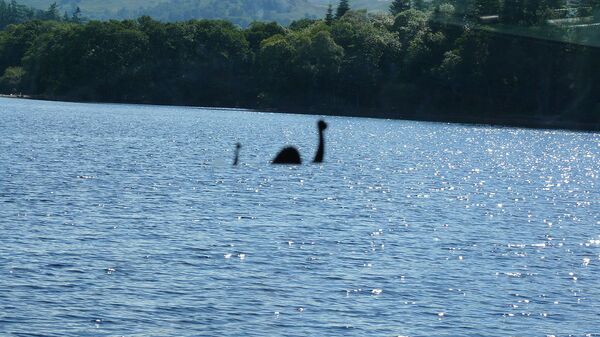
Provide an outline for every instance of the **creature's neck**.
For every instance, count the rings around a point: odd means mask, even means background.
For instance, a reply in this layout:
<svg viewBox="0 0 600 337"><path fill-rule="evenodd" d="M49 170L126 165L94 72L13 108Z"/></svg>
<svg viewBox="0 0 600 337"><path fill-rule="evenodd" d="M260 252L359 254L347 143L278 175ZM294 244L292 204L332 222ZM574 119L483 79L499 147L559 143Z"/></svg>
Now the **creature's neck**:
<svg viewBox="0 0 600 337"><path fill-rule="evenodd" d="M315 163L321 163L323 162L324 154L324 139L323 130L319 130L319 143L318 148L313 161Z"/></svg>
<svg viewBox="0 0 600 337"><path fill-rule="evenodd" d="M238 165L239 157L239 149L240 148L236 149L234 160L234 161L233 165L236 166Z"/></svg>

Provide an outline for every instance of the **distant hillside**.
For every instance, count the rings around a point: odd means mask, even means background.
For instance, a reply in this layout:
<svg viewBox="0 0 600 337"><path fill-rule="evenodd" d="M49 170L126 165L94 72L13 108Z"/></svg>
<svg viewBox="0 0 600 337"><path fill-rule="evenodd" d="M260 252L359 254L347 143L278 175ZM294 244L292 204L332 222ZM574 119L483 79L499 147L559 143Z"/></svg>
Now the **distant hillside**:
<svg viewBox="0 0 600 337"><path fill-rule="evenodd" d="M330 2L336 7L338 0L57 0L61 11L72 12L76 7L80 7L84 16L95 19L117 19L134 18L143 15L148 15L163 21L179 21L197 18L226 19L241 25L246 25L250 22L257 20L266 21L277 21L283 24L287 24L293 20L303 18L318 18L324 15L327 6ZM355 9L364 8L371 10L387 10L391 0L353 0L350 5ZM44 9L49 7L55 0L21 0L20 3L37 8Z"/></svg>
<svg viewBox="0 0 600 337"><path fill-rule="evenodd" d="M198 18L221 19L226 19L238 24L245 25L255 20L266 21L277 21L281 23L286 24L295 19L304 18L312 18L321 17L324 11L317 6L308 2L308 0L168 0L151 7L132 13L134 17L143 14L165 21L178 21Z"/></svg>
<svg viewBox="0 0 600 337"><path fill-rule="evenodd" d="M353 9L367 9L371 11L388 11L392 0L350 0L350 4ZM335 7L339 1L335 0L308 0L309 2L320 6L325 8L331 3Z"/></svg>

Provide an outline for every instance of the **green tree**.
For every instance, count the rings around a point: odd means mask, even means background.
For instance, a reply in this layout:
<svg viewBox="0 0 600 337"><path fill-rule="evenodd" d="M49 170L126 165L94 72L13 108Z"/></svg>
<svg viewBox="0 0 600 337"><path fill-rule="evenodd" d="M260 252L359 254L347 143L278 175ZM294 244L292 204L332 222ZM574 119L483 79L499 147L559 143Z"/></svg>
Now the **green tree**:
<svg viewBox="0 0 600 337"><path fill-rule="evenodd" d="M409 0L394 0L390 6L390 12L392 15L396 15L403 11L407 10L411 8L411 1Z"/></svg>
<svg viewBox="0 0 600 337"><path fill-rule="evenodd" d="M36 40L45 33L51 32L56 28L57 22L43 22L35 20L37 21L28 21L22 24L9 26L0 36L0 73L3 73L6 68L12 66L14 67L22 65L22 60L27 53L31 50Z"/></svg>
<svg viewBox="0 0 600 337"><path fill-rule="evenodd" d="M291 85L292 79L292 75L290 71L292 67L292 60L295 54L295 48L290 38L282 35L276 35L267 39L262 42L258 61L259 71L262 75L259 79L259 83L263 90L259 104L264 104L271 105L276 98L283 99L289 95L293 89Z"/></svg>
<svg viewBox="0 0 600 337"><path fill-rule="evenodd" d="M447 3L442 3L436 6L433 11L430 18L430 24L435 28L440 30L451 31L452 29L449 24L455 16L456 11L455 7L451 4L446 2Z"/></svg>
<svg viewBox="0 0 600 337"><path fill-rule="evenodd" d="M272 36L280 34L284 36L286 32L285 29L275 22L266 23L262 22L254 22L250 24L249 28L244 31L247 40L251 49L256 52L260 49L260 45L262 41L267 39Z"/></svg>
<svg viewBox="0 0 600 337"><path fill-rule="evenodd" d="M21 93L23 86L23 80L25 76L25 72L22 67L8 67L4 72L3 76L0 77L0 90L4 93Z"/></svg>
<svg viewBox="0 0 600 337"><path fill-rule="evenodd" d="M325 21L327 25L331 25L332 24L334 19L333 12L333 8L331 4L329 4L328 7L325 18Z"/></svg>
<svg viewBox="0 0 600 337"><path fill-rule="evenodd" d="M19 23L33 19L40 16L38 13L31 8L17 3L15 0L11 0L8 4L5 0L0 0L0 29L3 29L7 26L11 24Z"/></svg>
<svg viewBox="0 0 600 337"><path fill-rule="evenodd" d="M15 1L17 0L11 0L10 4L8 6L8 11L9 15L15 18L19 18L20 16L20 5Z"/></svg>
<svg viewBox="0 0 600 337"><path fill-rule="evenodd" d="M336 15L336 19L340 19L341 18L350 10L349 1L347 0L340 0L339 4L337 8Z"/></svg>
<svg viewBox="0 0 600 337"><path fill-rule="evenodd" d="M442 31L436 31L431 28L432 20L430 12L425 12L414 9L410 9L399 14L396 18L392 29L399 35L401 44L403 45L402 55L403 65L403 75L407 78L418 78L432 69L440 62L446 49L445 41L446 37Z"/></svg>
<svg viewBox="0 0 600 337"><path fill-rule="evenodd" d="M65 95L90 99L118 101L128 101L145 90L145 79L138 77L148 54L148 39L136 26L133 21L93 22L85 26L58 25L55 31L41 36L37 39L23 62L33 89L33 93L41 93L59 97Z"/></svg>
<svg viewBox="0 0 600 337"><path fill-rule="evenodd" d="M82 21L82 19L81 10L79 6L77 6L73 13L71 17L71 21L75 23L81 23Z"/></svg>
<svg viewBox="0 0 600 337"><path fill-rule="evenodd" d="M337 44L344 48L344 55L338 84L340 95L346 99L350 105L355 107L366 106L372 103L384 79L393 75L394 62L398 59L398 53L400 46L397 33L391 32L384 26L375 24L370 19L366 11L352 11L345 15L342 19L335 22L332 27L332 36Z"/></svg>
<svg viewBox="0 0 600 337"><path fill-rule="evenodd" d="M326 25L322 24L304 30L292 32L286 36L276 35L262 42L259 60L263 91L260 96L262 103L285 105L309 105L332 101L336 91L336 82L340 69L344 52L342 48L335 43Z"/></svg>
<svg viewBox="0 0 600 337"><path fill-rule="evenodd" d="M49 7L43 14L41 18L44 20L46 20L61 21L61 17L59 13L58 6L54 1Z"/></svg>

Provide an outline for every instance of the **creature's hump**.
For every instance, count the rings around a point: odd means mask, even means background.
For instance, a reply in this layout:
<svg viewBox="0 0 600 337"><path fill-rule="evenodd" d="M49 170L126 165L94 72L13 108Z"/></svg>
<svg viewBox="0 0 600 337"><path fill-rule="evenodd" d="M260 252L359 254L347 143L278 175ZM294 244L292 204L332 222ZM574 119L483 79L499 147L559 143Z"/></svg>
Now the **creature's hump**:
<svg viewBox="0 0 600 337"><path fill-rule="evenodd" d="M283 149L282 149L273 160L273 164L301 164L301 158L299 153L297 149L293 147L287 147Z"/></svg>

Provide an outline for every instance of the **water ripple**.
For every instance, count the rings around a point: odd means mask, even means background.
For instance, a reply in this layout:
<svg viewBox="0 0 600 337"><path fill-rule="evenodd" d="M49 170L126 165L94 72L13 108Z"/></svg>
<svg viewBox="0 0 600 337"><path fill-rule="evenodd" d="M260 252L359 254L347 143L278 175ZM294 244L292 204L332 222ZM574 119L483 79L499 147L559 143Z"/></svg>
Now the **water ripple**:
<svg viewBox="0 0 600 337"><path fill-rule="evenodd" d="M597 276L600 272L600 191L598 187L600 144L599 134L333 117L328 119L326 164L297 167L271 167L268 163L283 144L295 144L307 159L315 151L314 117L225 110L26 101L0 99L2 141L0 149L0 329L5 336L176 336L183 335L256 336L272 335L375 336L599 336ZM231 167L235 142L242 141L241 166Z"/></svg>

